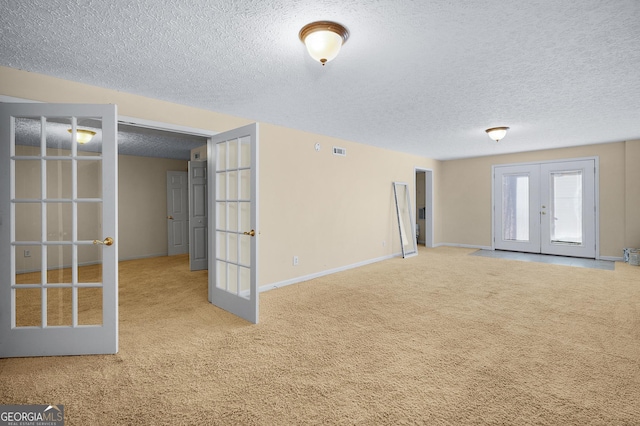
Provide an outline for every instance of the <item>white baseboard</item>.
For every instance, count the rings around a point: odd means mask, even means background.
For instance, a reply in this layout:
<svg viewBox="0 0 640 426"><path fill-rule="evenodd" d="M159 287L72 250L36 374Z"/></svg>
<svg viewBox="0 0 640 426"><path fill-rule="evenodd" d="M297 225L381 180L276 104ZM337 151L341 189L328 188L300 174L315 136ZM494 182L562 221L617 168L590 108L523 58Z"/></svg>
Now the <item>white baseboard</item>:
<svg viewBox="0 0 640 426"><path fill-rule="evenodd" d="M397 253L348 265L303 276L270 284L263 285L259 287L259 292L263 292L298 283L310 280L324 276L363 266L397 257L402 255L401 253Z"/></svg>
<svg viewBox="0 0 640 426"><path fill-rule="evenodd" d="M611 256L601 256L597 258L597 260L614 261L623 261L624 259L623 257Z"/></svg>

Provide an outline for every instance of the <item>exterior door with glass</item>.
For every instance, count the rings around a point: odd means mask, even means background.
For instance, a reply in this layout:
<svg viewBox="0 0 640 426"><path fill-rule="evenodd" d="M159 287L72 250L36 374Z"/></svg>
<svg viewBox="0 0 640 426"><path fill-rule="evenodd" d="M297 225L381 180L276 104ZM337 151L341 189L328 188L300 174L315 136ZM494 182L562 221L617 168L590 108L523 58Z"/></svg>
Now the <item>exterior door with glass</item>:
<svg viewBox="0 0 640 426"><path fill-rule="evenodd" d="M117 226L117 125L116 105L29 104L5 104L0 105L0 357L100 354L116 353L118 349L118 292L117 271L118 249Z"/></svg>
<svg viewBox="0 0 640 426"><path fill-rule="evenodd" d="M215 197L209 197L209 289L209 300L213 304L253 323L258 323L257 248L258 234L258 124L254 124L215 135L209 140L208 181L213 183Z"/></svg>
<svg viewBox="0 0 640 426"><path fill-rule="evenodd" d="M595 258L596 248L595 159L506 166L494 167L494 245L496 249L569 256Z"/></svg>

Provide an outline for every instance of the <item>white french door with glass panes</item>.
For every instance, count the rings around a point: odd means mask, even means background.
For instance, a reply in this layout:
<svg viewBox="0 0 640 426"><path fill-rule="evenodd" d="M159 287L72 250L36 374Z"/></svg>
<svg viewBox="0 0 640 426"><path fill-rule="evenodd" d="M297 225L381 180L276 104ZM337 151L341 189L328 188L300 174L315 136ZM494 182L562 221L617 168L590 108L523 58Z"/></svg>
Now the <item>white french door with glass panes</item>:
<svg viewBox="0 0 640 426"><path fill-rule="evenodd" d="M4 104L0 107L0 357L11 357L116 353L118 349L117 230L117 129L115 105L31 104ZM80 137L81 129L94 133L90 141L83 143Z"/></svg>
<svg viewBox="0 0 640 426"><path fill-rule="evenodd" d="M209 181L213 183L215 197L209 197L209 224L209 230L214 230L214 238L209 238L209 285L209 302L253 323L258 323L257 249L258 233L258 124L249 125L213 136L209 141L208 153L208 164L216 166L208 166Z"/></svg>
<svg viewBox="0 0 640 426"><path fill-rule="evenodd" d="M494 166L494 245L495 249L591 258L596 258L596 159L581 160L502 166Z"/></svg>

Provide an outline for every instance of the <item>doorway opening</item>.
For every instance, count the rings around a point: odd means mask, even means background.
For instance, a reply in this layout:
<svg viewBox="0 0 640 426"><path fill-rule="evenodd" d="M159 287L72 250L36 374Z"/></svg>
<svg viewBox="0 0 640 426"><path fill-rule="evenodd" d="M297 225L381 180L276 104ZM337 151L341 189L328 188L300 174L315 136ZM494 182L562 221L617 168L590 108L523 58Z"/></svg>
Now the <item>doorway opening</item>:
<svg viewBox="0 0 640 426"><path fill-rule="evenodd" d="M416 223L416 234L417 244L427 247L434 247L433 228L433 171L430 169L419 168L415 167L415 191L416 209L415 213Z"/></svg>

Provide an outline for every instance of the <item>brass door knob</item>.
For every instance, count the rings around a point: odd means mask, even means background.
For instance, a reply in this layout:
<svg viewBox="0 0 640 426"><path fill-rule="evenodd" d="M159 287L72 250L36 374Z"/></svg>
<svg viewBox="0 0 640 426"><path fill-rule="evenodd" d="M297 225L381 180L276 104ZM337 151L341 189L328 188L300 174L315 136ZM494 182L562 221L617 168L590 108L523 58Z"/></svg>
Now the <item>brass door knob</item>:
<svg viewBox="0 0 640 426"><path fill-rule="evenodd" d="M106 237L103 241L97 240L93 240L93 244L96 245L103 245L110 246L112 245L114 241L113 238L109 237Z"/></svg>
<svg viewBox="0 0 640 426"><path fill-rule="evenodd" d="M169 215L171 216L167 216L167 219L173 220L174 219L173 216Z"/></svg>
<svg viewBox="0 0 640 426"><path fill-rule="evenodd" d="M255 236L255 232L256 231L252 230L249 232L245 232L242 234L246 235L253 236L251 237Z"/></svg>

